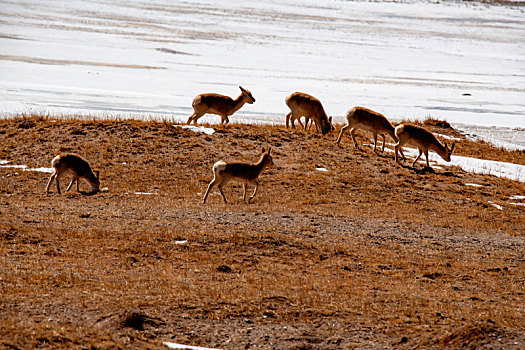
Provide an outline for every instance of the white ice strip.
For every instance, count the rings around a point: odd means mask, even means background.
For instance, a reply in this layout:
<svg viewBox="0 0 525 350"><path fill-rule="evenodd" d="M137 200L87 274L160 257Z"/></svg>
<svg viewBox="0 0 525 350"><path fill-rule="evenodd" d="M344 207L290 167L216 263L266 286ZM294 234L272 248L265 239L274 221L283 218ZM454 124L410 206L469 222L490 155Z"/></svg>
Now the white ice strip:
<svg viewBox="0 0 525 350"><path fill-rule="evenodd" d="M325 168L321 167L317 167L316 170L318 171L325 172L329 172L329 170Z"/></svg>
<svg viewBox="0 0 525 350"><path fill-rule="evenodd" d="M503 207L502 206L491 201L488 201L488 203L492 205L494 207L499 210L503 210Z"/></svg>
<svg viewBox="0 0 525 350"><path fill-rule="evenodd" d="M158 193L146 192L135 192L135 195L155 195Z"/></svg>
<svg viewBox="0 0 525 350"><path fill-rule="evenodd" d="M26 171L31 171L49 173L53 173L54 169L52 168L44 167L30 168L29 169L27 165L23 165L7 164L10 161L0 161L0 168L5 168L20 169Z"/></svg>
<svg viewBox="0 0 525 350"><path fill-rule="evenodd" d="M27 169L27 165L15 165L10 164L6 165L0 165L0 168L5 168L22 169Z"/></svg>
<svg viewBox="0 0 525 350"><path fill-rule="evenodd" d="M31 171L47 173L52 173L54 172L54 168L44 167L40 167L36 168L27 168L23 170L26 171Z"/></svg>
<svg viewBox="0 0 525 350"><path fill-rule="evenodd" d="M509 203L509 204L517 206L525 206L525 203L522 203L513 202Z"/></svg>
<svg viewBox="0 0 525 350"><path fill-rule="evenodd" d="M465 186L477 187L480 188L478 187L483 187L483 185L472 183L465 183Z"/></svg>
<svg viewBox="0 0 525 350"><path fill-rule="evenodd" d="M453 166L457 166L468 172L492 175L522 182L525 182L525 166L518 164L497 161L474 158L462 156L454 155L451 156L451 161L447 162L434 152L430 151L429 154L429 161L435 164ZM406 156L412 159L418 156L418 151L415 149L406 147L403 149ZM425 162L425 157L423 154L418 162Z"/></svg>
<svg viewBox="0 0 525 350"><path fill-rule="evenodd" d="M508 199L515 200L525 200L525 195L514 195L516 196L512 196Z"/></svg>
<svg viewBox="0 0 525 350"><path fill-rule="evenodd" d="M164 342L163 344L172 349L194 350L219 350L221 349L214 348L210 348L197 346L193 346L181 344L170 342Z"/></svg>
<svg viewBox="0 0 525 350"><path fill-rule="evenodd" d="M209 135L211 135L215 133L215 131L213 128L209 128L200 126L188 125L175 125L175 127L179 127L181 128L190 130L197 133L203 133Z"/></svg>
<svg viewBox="0 0 525 350"><path fill-rule="evenodd" d="M1 160L0 158L0 165L4 165L9 163L11 161L5 160Z"/></svg>

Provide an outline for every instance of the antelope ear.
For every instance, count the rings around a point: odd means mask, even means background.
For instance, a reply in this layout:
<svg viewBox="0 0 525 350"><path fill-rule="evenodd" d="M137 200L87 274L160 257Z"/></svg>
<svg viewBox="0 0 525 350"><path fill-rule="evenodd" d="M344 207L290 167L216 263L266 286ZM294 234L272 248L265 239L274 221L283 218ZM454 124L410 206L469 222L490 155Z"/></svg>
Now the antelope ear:
<svg viewBox="0 0 525 350"><path fill-rule="evenodd" d="M452 152L455 146L455 142L454 141L450 149L450 152Z"/></svg>
<svg viewBox="0 0 525 350"><path fill-rule="evenodd" d="M265 148L263 146L262 151L262 153L265 153Z"/></svg>
<svg viewBox="0 0 525 350"><path fill-rule="evenodd" d="M100 172L98 171L96 171L96 175L97 179L100 179Z"/></svg>
<svg viewBox="0 0 525 350"><path fill-rule="evenodd" d="M246 90L241 86L239 86L239 87L242 92L246 92Z"/></svg>
<svg viewBox="0 0 525 350"><path fill-rule="evenodd" d="M329 117L329 122L332 123L332 116Z"/></svg>
<svg viewBox="0 0 525 350"><path fill-rule="evenodd" d="M270 154L271 152L271 145L268 149L268 152L266 153Z"/></svg>

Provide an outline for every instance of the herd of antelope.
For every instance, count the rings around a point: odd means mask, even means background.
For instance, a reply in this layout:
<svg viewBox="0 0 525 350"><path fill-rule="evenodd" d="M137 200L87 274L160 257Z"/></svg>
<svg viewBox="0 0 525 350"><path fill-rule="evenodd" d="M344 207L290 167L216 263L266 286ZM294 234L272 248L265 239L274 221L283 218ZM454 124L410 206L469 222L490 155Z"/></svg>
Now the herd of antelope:
<svg viewBox="0 0 525 350"><path fill-rule="evenodd" d="M382 153L385 146L385 135L391 136L395 143L395 161L399 163L399 154L405 159L402 148L407 143L417 146L419 154L412 164L412 168L424 153L427 167L429 166L428 150L436 151L445 161L450 161L451 154L454 148L454 144L449 148L446 143L442 144L431 132L421 127L409 124L401 124L394 127L384 115L363 107L354 107L347 112L346 116L347 124L341 128L336 144L339 144L344 133L349 129L355 147L359 149L354 133L359 129L363 129L372 133L374 138L374 152L376 152L378 134L382 137ZM224 202L227 203L222 187L230 181L235 181L243 183L243 201L246 201L246 190L248 183L255 186L253 194L249 197L248 202L255 197L259 185L258 178L265 168L273 165L273 161L270 148L266 151L264 147L258 163L238 163L219 161L214 164L212 169L214 178L209 184L203 198L204 204L212 188L217 185ZM286 127L295 128L295 120L306 130L309 124L315 123L316 131L326 134L336 129L332 126L332 118L328 117L321 103L317 98L302 92L294 92L285 99L286 105L290 108L290 112L286 115ZM221 116L221 124L229 123L229 117L242 107L246 103L253 104L255 100L250 91L239 86L241 93L236 99L215 93L200 94L195 97L192 103L194 111L187 122L197 124L197 120L205 114L215 114ZM63 174L67 172L73 173L73 178L65 191L70 189L75 182L79 192L79 179L83 178L89 182L92 193L99 191L100 186L99 173L95 174L86 160L79 156L72 154L62 154L55 157L51 163L54 170L45 188L48 194L52 182L56 180L57 192L61 194L59 181ZM305 125L301 123L300 117L305 117Z"/></svg>

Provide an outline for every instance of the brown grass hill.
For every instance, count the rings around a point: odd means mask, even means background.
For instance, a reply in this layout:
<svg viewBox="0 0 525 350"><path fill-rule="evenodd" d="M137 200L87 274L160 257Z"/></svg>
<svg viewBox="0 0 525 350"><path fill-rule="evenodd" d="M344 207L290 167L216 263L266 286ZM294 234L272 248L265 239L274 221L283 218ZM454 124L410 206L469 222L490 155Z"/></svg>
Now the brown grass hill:
<svg viewBox="0 0 525 350"><path fill-rule="evenodd" d="M214 135L197 133L163 122L69 118L58 119L42 116L0 119L0 159L31 168L48 167L58 153L75 153L87 159L93 168L100 171L101 193L85 195L90 186L81 180L81 192L43 193L50 174L11 167L0 167L0 348L164 348L163 341L225 349L256 348L344 349L349 348L422 348L434 347L523 348L525 343L524 253L525 211L521 197L525 192L523 183L487 175L471 174L453 166L422 172L422 162L414 168L394 163L391 143L383 155L374 153L367 133L357 132L362 150L355 150L348 135L336 146L337 131L322 135L282 126L238 125L216 126ZM256 163L262 148L271 146L274 165L261 173L259 191L250 204L242 202L242 185L226 184L225 191L230 203L225 205L216 188L203 206L202 197L212 177L211 167L218 160ZM451 128L428 125L434 132L459 138L453 153L525 164L524 152L511 152L467 140Z"/></svg>

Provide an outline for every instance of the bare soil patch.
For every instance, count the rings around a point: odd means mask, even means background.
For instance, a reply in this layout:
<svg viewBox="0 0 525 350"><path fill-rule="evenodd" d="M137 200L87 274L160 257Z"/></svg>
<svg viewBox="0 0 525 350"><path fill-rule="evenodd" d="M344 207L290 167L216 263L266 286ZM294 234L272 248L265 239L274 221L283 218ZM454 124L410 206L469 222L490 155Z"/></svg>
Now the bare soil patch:
<svg viewBox="0 0 525 350"><path fill-rule="evenodd" d="M160 122L80 120L60 120L34 116L0 120L0 159L34 168L45 166L60 152L73 152L85 157L101 174L102 186L109 190L92 195L73 192L45 195L44 189L50 174L0 167L0 348L164 348L163 341L229 349L251 348L282 349L407 348L523 348L525 344L525 206L513 205L511 197L525 194L523 183L488 176L471 174L454 167L422 172L422 162L415 168L394 163L392 153L374 154L368 145L356 151L347 135L337 148L334 133L323 136L276 126L235 125L218 127L214 135L199 134ZM215 188L204 206L201 199L212 176L211 167L218 159L256 161L262 148L272 145L275 166L262 174L260 191L251 204L242 203L242 185L227 185L225 192L231 204L225 205ZM461 155L477 154L524 164L524 152L510 152L462 139L454 150ZM441 134L460 137L452 128L431 126ZM370 142L361 133L358 143Z"/></svg>

